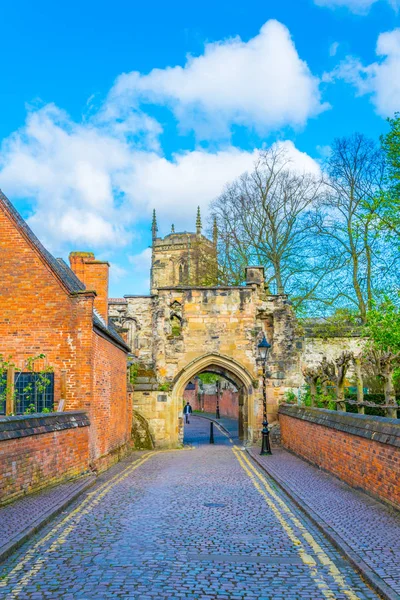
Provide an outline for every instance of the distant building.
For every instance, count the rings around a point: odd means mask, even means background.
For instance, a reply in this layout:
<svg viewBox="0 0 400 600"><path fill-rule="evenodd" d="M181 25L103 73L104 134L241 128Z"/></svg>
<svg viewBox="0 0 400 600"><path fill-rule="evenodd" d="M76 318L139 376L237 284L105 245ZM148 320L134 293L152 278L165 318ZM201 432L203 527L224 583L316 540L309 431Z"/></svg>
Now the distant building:
<svg viewBox="0 0 400 600"><path fill-rule="evenodd" d="M210 240L201 233L202 229L200 212L198 208L196 224L196 233L182 232L176 233L173 225L171 233L163 238L157 238L157 225L155 212L153 213L152 234L151 292L156 294L156 290L165 286L208 286L217 284L217 265L216 230L214 230L214 241Z"/></svg>

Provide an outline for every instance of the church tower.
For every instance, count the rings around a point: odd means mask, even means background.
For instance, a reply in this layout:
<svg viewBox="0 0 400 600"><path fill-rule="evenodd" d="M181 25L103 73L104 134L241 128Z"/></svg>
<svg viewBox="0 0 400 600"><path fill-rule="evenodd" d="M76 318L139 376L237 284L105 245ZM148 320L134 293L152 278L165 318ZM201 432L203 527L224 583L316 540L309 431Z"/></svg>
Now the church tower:
<svg viewBox="0 0 400 600"><path fill-rule="evenodd" d="M198 206L196 221L196 233L186 232L175 232L175 227L172 225L170 234L162 238L157 237L158 229L155 210L153 211L152 232L151 294L156 294L159 287L187 287L212 286L217 284L217 271L216 224L213 233L213 242L202 234L202 226L200 208Z"/></svg>

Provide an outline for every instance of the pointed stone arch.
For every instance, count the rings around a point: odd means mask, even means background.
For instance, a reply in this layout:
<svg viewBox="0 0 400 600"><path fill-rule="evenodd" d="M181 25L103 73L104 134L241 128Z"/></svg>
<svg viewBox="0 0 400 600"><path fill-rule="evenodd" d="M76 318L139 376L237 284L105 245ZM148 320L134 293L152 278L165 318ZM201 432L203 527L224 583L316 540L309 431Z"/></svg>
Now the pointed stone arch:
<svg viewBox="0 0 400 600"><path fill-rule="evenodd" d="M237 361L227 356L217 353L207 353L193 360L180 370L173 380L172 395L173 406L175 407L179 421L179 437L182 441L183 435L182 402L184 389L189 381L197 375L203 372L212 372L220 375L233 382L237 387L239 394L239 435L244 441L253 439L254 423L254 393L253 380L248 370Z"/></svg>

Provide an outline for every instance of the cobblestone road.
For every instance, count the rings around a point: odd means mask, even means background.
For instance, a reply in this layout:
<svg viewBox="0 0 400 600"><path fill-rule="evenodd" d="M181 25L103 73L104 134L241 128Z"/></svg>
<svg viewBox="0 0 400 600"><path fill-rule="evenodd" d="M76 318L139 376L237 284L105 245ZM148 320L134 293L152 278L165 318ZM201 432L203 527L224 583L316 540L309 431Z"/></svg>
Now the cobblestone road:
<svg viewBox="0 0 400 600"><path fill-rule="evenodd" d="M378 597L319 532L249 459L244 452L219 431L215 432L215 446L208 445L209 422L194 416L186 432L186 440L193 444L193 450L141 454L121 463L101 477L99 482L64 513L1 566L0 598L37 599L46 598L85 599L132 598L140 600L165 599L233 600L250 599L370 599Z"/></svg>

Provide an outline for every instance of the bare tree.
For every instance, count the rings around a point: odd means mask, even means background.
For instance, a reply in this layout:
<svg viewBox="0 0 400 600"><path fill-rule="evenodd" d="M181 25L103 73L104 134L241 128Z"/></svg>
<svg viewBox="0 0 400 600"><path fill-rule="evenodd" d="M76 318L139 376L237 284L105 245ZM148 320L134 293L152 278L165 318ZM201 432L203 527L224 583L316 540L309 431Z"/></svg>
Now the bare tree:
<svg viewBox="0 0 400 600"><path fill-rule="evenodd" d="M335 263L336 259L329 255L328 260L321 261L321 248L317 248L313 240L309 214L320 199L321 189L321 180L309 173L300 173L295 170L285 149L275 146L261 152L252 172L244 174L226 187L223 193L212 203L212 212L218 223L220 262L225 273L225 279L232 283L242 280L243 276L242 268L247 264L263 264L267 271L267 284L275 283L277 293L290 293L295 306L313 299L327 271L327 262Z"/></svg>
<svg viewBox="0 0 400 600"><path fill-rule="evenodd" d="M343 351L339 357L333 361L328 361L324 356L321 366L325 377L336 384L336 397L338 409L342 411L346 411L346 405L344 396L345 392L345 380L348 369L353 356L351 352L347 351Z"/></svg>
<svg viewBox="0 0 400 600"><path fill-rule="evenodd" d="M388 350L382 350L373 348L369 350L367 357L368 364L372 367L374 374L382 380L384 389L386 411L386 415L391 418L397 418L397 412L398 406L396 400L395 389L393 379L395 369L400 366L400 353L395 353Z"/></svg>
<svg viewBox="0 0 400 600"><path fill-rule="evenodd" d="M311 406L314 407L316 402L317 394L317 387L319 382L321 378L322 372L321 366L314 367L308 366L304 366L302 369L302 373L304 378L306 382L310 387Z"/></svg>
<svg viewBox="0 0 400 600"><path fill-rule="evenodd" d="M343 303L357 312L364 323L367 311L372 305L376 288L383 284L382 279L393 267L390 255L394 254L386 249L380 232L378 215L381 208L381 193L384 171L384 164L381 152L374 142L357 133L349 137L335 140L331 155L327 161L325 181L325 194L316 216L315 225L320 239L327 240L330 251L334 253L341 265L329 283L332 295L338 297Z"/></svg>
<svg viewBox="0 0 400 600"><path fill-rule="evenodd" d="M365 414L365 408L363 404L364 400L363 368L365 361L365 357L362 351L358 354L353 353L352 358L355 373L357 390L357 405L358 413Z"/></svg>

